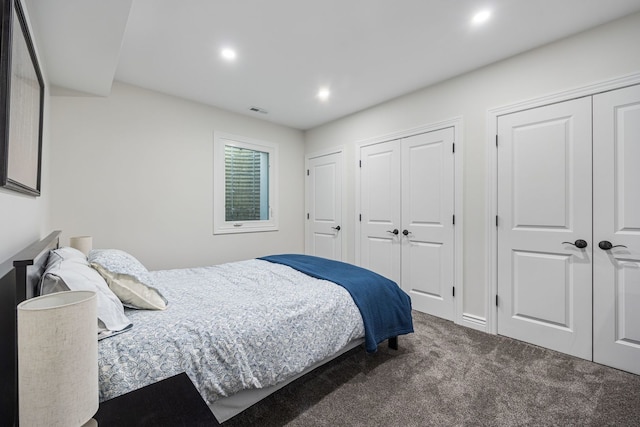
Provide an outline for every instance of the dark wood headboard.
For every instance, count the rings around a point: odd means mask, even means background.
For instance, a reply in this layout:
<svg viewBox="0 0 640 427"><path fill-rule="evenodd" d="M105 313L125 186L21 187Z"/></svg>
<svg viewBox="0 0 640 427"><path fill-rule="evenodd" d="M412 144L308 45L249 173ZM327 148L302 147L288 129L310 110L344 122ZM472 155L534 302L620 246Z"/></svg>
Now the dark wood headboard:
<svg viewBox="0 0 640 427"><path fill-rule="evenodd" d="M45 238L30 245L16 255L0 265L0 397L0 426L18 426L17 360L17 305L27 299L37 296L39 282L45 268L50 250L58 247L61 231L54 231Z"/></svg>

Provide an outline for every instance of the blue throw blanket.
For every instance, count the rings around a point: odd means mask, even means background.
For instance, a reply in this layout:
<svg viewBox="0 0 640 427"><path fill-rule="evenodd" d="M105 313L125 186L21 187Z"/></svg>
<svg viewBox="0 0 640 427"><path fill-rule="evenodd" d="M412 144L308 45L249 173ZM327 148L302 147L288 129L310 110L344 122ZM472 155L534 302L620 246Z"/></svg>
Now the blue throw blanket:
<svg viewBox="0 0 640 427"><path fill-rule="evenodd" d="M379 343L389 338L413 332L410 297L394 282L378 274L366 269L342 262L312 256L295 254L275 255L258 258L266 261L286 265L315 278L331 281L345 288L351 295L362 316L365 330L365 345L367 352L375 352Z"/></svg>

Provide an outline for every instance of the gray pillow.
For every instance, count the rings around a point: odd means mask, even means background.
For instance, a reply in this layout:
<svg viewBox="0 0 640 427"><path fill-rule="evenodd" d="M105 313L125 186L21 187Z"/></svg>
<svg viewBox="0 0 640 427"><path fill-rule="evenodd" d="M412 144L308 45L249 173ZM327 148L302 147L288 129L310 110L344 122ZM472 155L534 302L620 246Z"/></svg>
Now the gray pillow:
<svg viewBox="0 0 640 427"><path fill-rule="evenodd" d="M167 306L167 301L157 289L151 286L152 282L148 271L136 258L124 251L115 249L91 250L88 256L88 260L91 266L97 270L107 282L110 288L118 297L126 307L141 309L164 310Z"/></svg>
<svg viewBox="0 0 640 427"><path fill-rule="evenodd" d="M46 269L41 281L40 290L41 295L70 290L83 290L96 292L97 297L98 329L98 338L100 339L128 329L133 325L124 313L124 307L118 298L109 288L107 284L100 274L90 266L86 260L76 259L55 259L60 254L54 254L54 262Z"/></svg>

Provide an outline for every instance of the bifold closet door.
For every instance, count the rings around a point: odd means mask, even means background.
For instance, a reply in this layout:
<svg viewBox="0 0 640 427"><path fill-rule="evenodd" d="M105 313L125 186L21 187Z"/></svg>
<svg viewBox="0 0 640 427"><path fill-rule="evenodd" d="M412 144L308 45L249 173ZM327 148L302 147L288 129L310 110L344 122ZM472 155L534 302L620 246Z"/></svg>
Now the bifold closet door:
<svg viewBox="0 0 640 427"><path fill-rule="evenodd" d="M498 121L498 333L507 336L590 360L592 356L592 171L591 98L588 97L501 116Z"/></svg>
<svg viewBox="0 0 640 427"><path fill-rule="evenodd" d="M391 141L360 147L360 192L361 208L360 257L359 264L395 281L411 298L414 309L450 320L454 319L454 227L453 223L454 205L454 128L447 128Z"/></svg>
<svg viewBox="0 0 640 427"><path fill-rule="evenodd" d="M640 85L593 96L594 118L593 128L594 140L594 312L593 318L594 330L594 361L640 375Z"/></svg>
<svg viewBox="0 0 640 427"><path fill-rule="evenodd" d="M361 157L360 168L361 184L360 189L361 207L360 230L360 265L401 284L401 252L400 248L401 206L401 199L400 146L399 141L391 141L383 143L362 147L360 153Z"/></svg>
<svg viewBox="0 0 640 427"><path fill-rule="evenodd" d="M452 146L454 138L454 128L446 129L416 135L401 140L402 162L402 228L401 232L402 288L411 296L413 309L450 320L454 318L453 288L454 284L454 232L453 228L454 198L454 156Z"/></svg>
<svg viewBox="0 0 640 427"><path fill-rule="evenodd" d="M306 254L342 261L342 241L344 233L342 221L342 152L311 158L308 162L307 178L308 216L307 220L308 224L306 240Z"/></svg>

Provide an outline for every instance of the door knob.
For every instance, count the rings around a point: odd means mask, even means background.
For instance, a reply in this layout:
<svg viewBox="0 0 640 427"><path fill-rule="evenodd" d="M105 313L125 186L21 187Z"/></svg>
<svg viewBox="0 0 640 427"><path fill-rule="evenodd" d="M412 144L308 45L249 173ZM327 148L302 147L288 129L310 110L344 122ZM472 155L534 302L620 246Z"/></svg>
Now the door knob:
<svg viewBox="0 0 640 427"><path fill-rule="evenodd" d="M399 230L397 229L392 230L394 231L388 230L387 231L387 232L392 234L397 235L399 234Z"/></svg>
<svg viewBox="0 0 640 427"><path fill-rule="evenodd" d="M612 245L612 243L608 241L604 240L605 241L600 241L598 245L600 249L605 250L609 250L613 248L619 247L628 248L624 245Z"/></svg>
<svg viewBox="0 0 640 427"><path fill-rule="evenodd" d="M402 233L405 236L409 236L407 235L412 234L406 229L404 229Z"/></svg>
<svg viewBox="0 0 640 427"><path fill-rule="evenodd" d="M587 247L588 245L588 244L585 240L579 239L574 242L561 242L564 244L570 244L575 246L578 248L582 249Z"/></svg>
<svg viewBox="0 0 640 427"><path fill-rule="evenodd" d="M341 228L339 225L335 227L330 227L333 229L337 231L340 231L341 229Z"/></svg>

